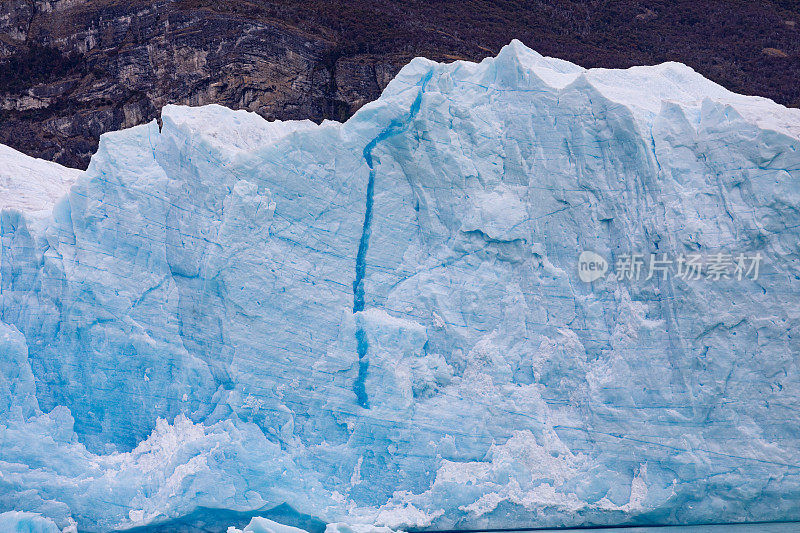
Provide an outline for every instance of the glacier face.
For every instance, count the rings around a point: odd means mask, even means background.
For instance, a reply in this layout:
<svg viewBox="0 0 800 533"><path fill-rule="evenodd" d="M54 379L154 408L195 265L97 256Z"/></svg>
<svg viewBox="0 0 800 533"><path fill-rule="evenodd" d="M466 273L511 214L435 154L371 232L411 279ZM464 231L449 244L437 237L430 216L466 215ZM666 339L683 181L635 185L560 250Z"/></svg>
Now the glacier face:
<svg viewBox="0 0 800 533"><path fill-rule="evenodd" d="M800 519L799 357L800 111L728 92L678 63L621 70L583 69L512 43L493 59L444 65L418 58L405 67L381 96L346 123L267 122L252 114L217 107L165 107L161 129L155 122L104 136L86 173L64 171L62 183L74 183L62 199L29 206L4 200L1 216L0 297L0 511L36 512L61 527L103 531L185 514L200 506L247 510L285 503L325 521L425 527L511 527L623 523L676 523ZM610 259L626 253L757 252L765 256L758 280L579 280L575 263L582 249ZM7 183L25 183L47 172L13 165L0 168Z"/></svg>

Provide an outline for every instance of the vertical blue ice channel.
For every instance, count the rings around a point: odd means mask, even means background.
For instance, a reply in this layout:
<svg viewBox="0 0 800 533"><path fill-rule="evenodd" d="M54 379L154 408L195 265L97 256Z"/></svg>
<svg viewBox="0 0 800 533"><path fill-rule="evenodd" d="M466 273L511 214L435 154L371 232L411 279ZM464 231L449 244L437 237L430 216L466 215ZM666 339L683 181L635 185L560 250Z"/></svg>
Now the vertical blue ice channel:
<svg viewBox="0 0 800 533"><path fill-rule="evenodd" d="M431 69L417 84L421 88L410 108L409 113L400 118L394 120L364 147L363 156L370 170L367 186L365 212L363 227L356 258L355 278L353 284L354 301L353 308L353 314L365 310L364 280L366 269L366 260L369 244L373 214L374 194L376 171L372 155L373 150L381 142L391 137L406 131L420 109L426 86L434 73ZM357 402L363 409L369 409L369 401L365 387L365 383L369 364L367 357L369 347L362 317L356 316L356 337L358 361L359 361L358 374L353 386Z"/></svg>

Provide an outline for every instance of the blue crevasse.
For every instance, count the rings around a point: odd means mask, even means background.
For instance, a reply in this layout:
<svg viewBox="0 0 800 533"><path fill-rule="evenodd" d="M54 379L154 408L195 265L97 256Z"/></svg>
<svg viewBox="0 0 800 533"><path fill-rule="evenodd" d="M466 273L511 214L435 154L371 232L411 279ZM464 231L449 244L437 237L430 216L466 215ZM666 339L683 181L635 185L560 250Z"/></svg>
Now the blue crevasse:
<svg viewBox="0 0 800 533"><path fill-rule="evenodd" d="M426 86L432 75L431 71L419 81L420 89L406 117L402 120L395 119L379 134L367 144L363 151L364 158L369 168L369 176L367 186L363 228L356 257L356 271L353 286L354 297L353 312L357 313L364 310L364 281L367 265L366 260L369 244L373 213L375 180L377 171L374 164L372 153L378 143L405 131L420 109L423 94ZM358 404L365 408L370 407L364 384L368 367L367 353L368 349L368 344L361 320L357 319L356 340L359 363L358 375L354 386L354 390Z"/></svg>
<svg viewBox="0 0 800 533"><path fill-rule="evenodd" d="M511 43L494 59L443 64L415 58L383 92L346 123L267 122L253 114L214 106L164 108L162 130L155 122L104 136L87 172L78 173L3 150L0 168L8 182L0 217L0 510L33 513L3 516L92 531L139 525L209 507L247 511L285 503L320 520L404 527L501 527L799 519L800 473L798 330L800 191L800 111L729 92L677 63L623 70L584 69ZM765 259L758 280L579 280L576 264L581 249L612 259L627 253L759 252Z"/></svg>

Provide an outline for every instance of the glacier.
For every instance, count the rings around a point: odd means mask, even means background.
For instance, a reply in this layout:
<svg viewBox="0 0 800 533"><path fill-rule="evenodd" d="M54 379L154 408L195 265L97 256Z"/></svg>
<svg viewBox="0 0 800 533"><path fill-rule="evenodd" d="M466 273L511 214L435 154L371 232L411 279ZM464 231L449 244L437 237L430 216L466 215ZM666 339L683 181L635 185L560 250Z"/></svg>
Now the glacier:
<svg viewBox="0 0 800 533"><path fill-rule="evenodd" d="M0 148L0 520L43 531L104 531L156 523L205 507L246 511L285 504L325 522L399 528L493 528L800 520L800 112L761 98L733 94L678 62L620 70L590 69L540 55L515 40L492 59L441 64L418 57L404 67L378 100L364 106L348 122L267 122L254 114L215 106L166 106L157 121L104 135L87 171L75 171ZM690 280L656 277L635 282L610 276L584 284L575 266L581 249L612 259L626 253L758 252L765 258L759 279Z"/></svg>

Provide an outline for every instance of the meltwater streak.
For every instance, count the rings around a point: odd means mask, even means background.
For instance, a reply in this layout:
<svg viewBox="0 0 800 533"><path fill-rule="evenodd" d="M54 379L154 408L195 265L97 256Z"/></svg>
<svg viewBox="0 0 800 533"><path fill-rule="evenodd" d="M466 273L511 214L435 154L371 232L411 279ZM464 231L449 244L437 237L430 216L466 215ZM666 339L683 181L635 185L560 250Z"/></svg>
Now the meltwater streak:
<svg viewBox="0 0 800 533"><path fill-rule="evenodd" d="M410 108L408 115L400 119L395 119L382 131L366 145L363 151L363 156L370 170L366 192L365 213L363 227L356 258L355 278L353 282L354 303L353 308L353 314L363 311L365 306L364 279L367 264L366 260L372 228L375 180L376 174L372 153L378 143L407 130L411 122L419 112L426 86L433 74L432 69L419 82L420 89ZM369 399L365 387L365 383L369 365L367 358L369 347L362 317L356 317L356 330L357 352L359 361L358 374L353 386L353 390L356 396L358 404L365 409L369 409Z"/></svg>

